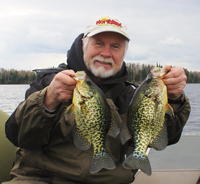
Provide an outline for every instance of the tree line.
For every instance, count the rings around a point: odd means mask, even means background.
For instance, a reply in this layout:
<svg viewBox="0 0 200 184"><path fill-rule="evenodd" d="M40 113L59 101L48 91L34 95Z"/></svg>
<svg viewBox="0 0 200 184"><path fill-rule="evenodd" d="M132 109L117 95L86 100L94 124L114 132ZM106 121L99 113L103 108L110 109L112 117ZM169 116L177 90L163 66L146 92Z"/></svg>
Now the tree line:
<svg viewBox="0 0 200 184"><path fill-rule="evenodd" d="M128 76L128 81L135 83L141 83L146 77L152 68L156 66L153 65L149 65L142 64L142 65L135 63L127 63L126 66L127 66ZM187 77L187 83L200 83L200 72L193 71L189 71L186 69L184 69ZM156 65L157 66L162 67L164 67L163 66L157 63Z"/></svg>
<svg viewBox="0 0 200 184"><path fill-rule="evenodd" d="M0 84L28 84L32 82L33 81L38 78L38 77L35 72L27 70L20 70L20 71L13 69L8 70L4 69L0 69Z"/></svg>
<svg viewBox="0 0 200 184"><path fill-rule="evenodd" d="M35 72L28 70L18 70L12 69L8 70L0 68L0 84L28 84L35 80L39 77ZM152 68L155 67L154 65L149 65L133 63L126 63L128 74L128 81L131 82L138 84L142 82L146 77ZM193 71L189 71L186 69L184 69L187 77L187 83L200 83L200 72ZM160 64L156 64L157 67L158 66L162 67Z"/></svg>

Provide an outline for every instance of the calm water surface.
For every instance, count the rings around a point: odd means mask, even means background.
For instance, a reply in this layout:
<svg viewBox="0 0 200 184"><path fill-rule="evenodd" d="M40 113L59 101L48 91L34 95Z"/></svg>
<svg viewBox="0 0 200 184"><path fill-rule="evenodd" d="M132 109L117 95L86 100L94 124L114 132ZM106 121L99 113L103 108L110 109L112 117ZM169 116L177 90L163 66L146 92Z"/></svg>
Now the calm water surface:
<svg viewBox="0 0 200 184"><path fill-rule="evenodd" d="M19 104L19 103L23 101L25 97L25 92L29 87L29 85L0 85L0 110L4 111L9 114L13 114L12 113Z"/></svg>
<svg viewBox="0 0 200 184"><path fill-rule="evenodd" d="M190 100L191 108L191 113L188 121L185 127L184 128L183 134L198 135L200 135L200 97L199 93L200 89L200 84L187 84L184 91ZM29 85L0 85L0 110L2 110L9 114L13 112L20 102L24 100L25 92L28 89Z"/></svg>
<svg viewBox="0 0 200 184"><path fill-rule="evenodd" d="M189 119L185 127L184 128L184 134L189 134L193 135L196 134L200 135L200 97L199 93L200 89L200 84L187 84L184 90L186 94L190 101L191 107L191 111Z"/></svg>

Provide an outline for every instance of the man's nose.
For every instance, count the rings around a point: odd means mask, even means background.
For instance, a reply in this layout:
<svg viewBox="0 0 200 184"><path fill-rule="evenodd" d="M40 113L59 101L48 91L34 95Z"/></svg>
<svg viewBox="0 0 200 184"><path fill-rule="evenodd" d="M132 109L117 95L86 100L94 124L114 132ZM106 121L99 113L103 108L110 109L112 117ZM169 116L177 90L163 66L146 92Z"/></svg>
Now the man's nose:
<svg viewBox="0 0 200 184"><path fill-rule="evenodd" d="M106 58L108 58L112 56L112 54L110 48L111 47L106 47L106 46L102 49L101 54L102 56Z"/></svg>

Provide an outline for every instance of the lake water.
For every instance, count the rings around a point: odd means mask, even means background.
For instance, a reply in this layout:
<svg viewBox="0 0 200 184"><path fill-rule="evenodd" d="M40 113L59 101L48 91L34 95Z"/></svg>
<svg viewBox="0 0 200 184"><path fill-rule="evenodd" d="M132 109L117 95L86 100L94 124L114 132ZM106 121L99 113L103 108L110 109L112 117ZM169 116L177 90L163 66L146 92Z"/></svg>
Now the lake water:
<svg viewBox="0 0 200 184"><path fill-rule="evenodd" d="M191 108L192 109L190 115L189 119L185 127L184 128L183 134L186 135L200 135L200 97L199 93L200 89L200 84L187 84L184 91L190 100ZM28 89L29 85L0 85L0 110L2 110L9 114L13 112L20 102L24 100L25 92Z"/></svg>

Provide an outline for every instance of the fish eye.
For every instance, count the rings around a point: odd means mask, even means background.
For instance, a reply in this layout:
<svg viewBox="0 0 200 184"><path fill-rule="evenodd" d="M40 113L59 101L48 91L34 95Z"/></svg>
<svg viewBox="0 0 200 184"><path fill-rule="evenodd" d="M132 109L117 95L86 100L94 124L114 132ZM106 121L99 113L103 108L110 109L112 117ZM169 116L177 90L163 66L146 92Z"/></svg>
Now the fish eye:
<svg viewBox="0 0 200 184"><path fill-rule="evenodd" d="M147 83L151 82L152 78L153 77L148 76L147 81Z"/></svg>
<svg viewBox="0 0 200 184"><path fill-rule="evenodd" d="M151 73L147 75L146 80L148 84L152 79L152 74Z"/></svg>
<svg viewBox="0 0 200 184"><path fill-rule="evenodd" d="M87 80L86 82L90 87L92 84L93 83L89 80Z"/></svg>

